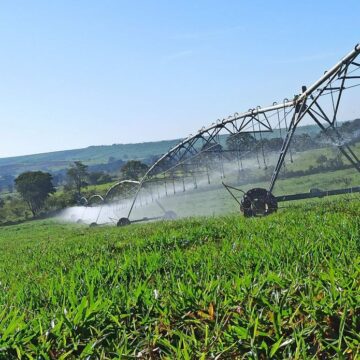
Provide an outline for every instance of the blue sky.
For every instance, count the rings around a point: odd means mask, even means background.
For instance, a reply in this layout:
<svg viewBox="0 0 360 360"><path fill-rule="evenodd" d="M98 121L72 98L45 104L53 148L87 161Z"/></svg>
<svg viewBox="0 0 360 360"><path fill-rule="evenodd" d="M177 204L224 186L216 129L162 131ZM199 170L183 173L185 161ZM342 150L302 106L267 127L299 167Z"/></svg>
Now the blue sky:
<svg viewBox="0 0 360 360"><path fill-rule="evenodd" d="M358 20L360 12L360 1L234 1L190 0L186 1L58 0L0 0L0 118L1 126L0 157L83 147L92 145L148 141L183 137L216 120L258 105L265 106L300 92L301 85L313 83L324 71L352 49L360 39Z"/></svg>

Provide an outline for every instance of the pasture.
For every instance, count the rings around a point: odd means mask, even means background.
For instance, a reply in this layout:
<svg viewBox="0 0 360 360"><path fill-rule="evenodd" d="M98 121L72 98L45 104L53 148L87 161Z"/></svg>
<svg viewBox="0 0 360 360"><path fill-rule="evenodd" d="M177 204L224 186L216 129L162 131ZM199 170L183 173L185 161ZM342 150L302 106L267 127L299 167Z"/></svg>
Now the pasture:
<svg viewBox="0 0 360 360"><path fill-rule="evenodd" d="M57 359L131 359L135 358L194 359L257 359L358 358L360 350L360 262L359 243L360 209L359 198L345 196L297 205L265 218L244 219L237 214L217 217L189 218L175 221L132 225L126 228L106 227L91 228L79 225L62 224L47 220L0 228L0 358Z"/></svg>

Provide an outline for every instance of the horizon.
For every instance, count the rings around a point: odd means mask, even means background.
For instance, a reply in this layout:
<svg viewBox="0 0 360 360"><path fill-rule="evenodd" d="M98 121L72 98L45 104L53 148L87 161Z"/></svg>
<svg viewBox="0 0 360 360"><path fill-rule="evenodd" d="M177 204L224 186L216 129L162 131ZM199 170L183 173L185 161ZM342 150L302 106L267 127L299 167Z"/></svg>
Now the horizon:
<svg viewBox="0 0 360 360"><path fill-rule="evenodd" d="M179 142L186 138L184 138L165 139L148 141L137 142L121 143L90 145L79 148L70 148L43 152L39 153L23 154L13 156L1 157L0 155L0 160L3 160L15 158L42 155L50 154L55 153L72 151L83 150L93 147L105 147L118 146L122 145L124 146L128 145L149 144L161 142L172 142L177 141ZM318 127L315 123L311 124L302 124L296 127L298 128L311 126ZM338 123L343 123L356 120L356 118L350 120L338 121ZM219 135L222 136L229 136L224 134ZM275 129L276 132L279 129ZM319 130L320 132L320 127Z"/></svg>

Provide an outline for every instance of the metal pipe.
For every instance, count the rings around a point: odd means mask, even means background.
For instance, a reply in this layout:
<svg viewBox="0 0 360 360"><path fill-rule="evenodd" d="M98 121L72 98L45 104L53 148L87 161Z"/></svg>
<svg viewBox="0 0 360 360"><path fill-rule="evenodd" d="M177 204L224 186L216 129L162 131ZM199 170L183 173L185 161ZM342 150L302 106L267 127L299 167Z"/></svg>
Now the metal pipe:
<svg viewBox="0 0 360 360"><path fill-rule="evenodd" d="M298 97L298 101L300 101L306 98L325 82L328 79L340 69L342 65L346 63L352 58L360 53L360 43L354 47L354 49L335 65L329 70L318 80L312 85L304 92Z"/></svg>
<svg viewBox="0 0 360 360"><path fill-rule="evenodd" d="M319 198L327 196L331 196L345 194L357 193L360 192L360 186L356 186L358 187L354 187L341 189L328 190L324 191L317 189L310 190L310 192L306 193L302 193L287 195L277 196L276 199L278 202L282 202L298 200L313 198Z"/></svg>

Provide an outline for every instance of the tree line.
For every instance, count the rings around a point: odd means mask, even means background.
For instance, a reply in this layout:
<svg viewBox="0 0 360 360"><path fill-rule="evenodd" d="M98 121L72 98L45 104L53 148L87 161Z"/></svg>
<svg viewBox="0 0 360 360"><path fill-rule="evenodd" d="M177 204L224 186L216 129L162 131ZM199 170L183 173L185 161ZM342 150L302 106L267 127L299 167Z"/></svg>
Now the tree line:
<svg viewBox="0 0 360 360"><path fill-rule="evenodd" d="M110 175L101 171L93 172L89 172L89 166L80 161L75 161L66 171L67 182L63 187L56 189L52 173L40 171L27 171L22 173L13 180L16 191L27 208L33 217L38 216L46 206L55 209L60 209L75 204L81 197L84 190L90 185L97 185L111 182L113 179ZM138 180L144 175L148 168L148 166L137 160L130 160L123 165L120 170L120 179L127 179ZM24 210L16 197L12 196L7 199L12 205L12 211L15 216L20 216L20 212ZM0 198L0 209L4 207L6 202L4 198Z"/></svg>

